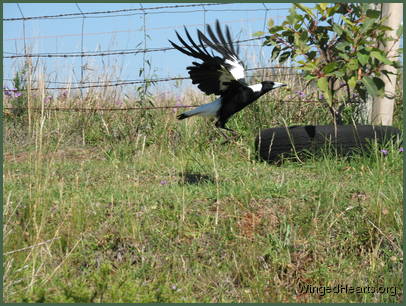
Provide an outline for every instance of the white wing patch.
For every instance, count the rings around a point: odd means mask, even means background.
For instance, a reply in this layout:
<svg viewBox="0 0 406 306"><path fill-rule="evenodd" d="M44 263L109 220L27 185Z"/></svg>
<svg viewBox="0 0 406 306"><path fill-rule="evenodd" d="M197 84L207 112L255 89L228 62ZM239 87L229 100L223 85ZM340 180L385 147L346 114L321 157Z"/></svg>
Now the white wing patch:
<svg viewBox="0 0 406 306"><path fill-rule="evenodd" d="M229 85L230 82L239 80L245 78L245 72L244 68L239 62L237 58L233 57L233 60L226 59L225 62L228 65L232 67L228 69L227 68L223 66L221 70L220 80L220 90L226 90Z"/></svg>
<svg viewBox="0 0 406 306"><path fill-rule="evenodd" d="M185 115L190 116L198 115L212 117L216 117L217 113L221 106L221 97L219 97L219 98L210 103L204 104L190 111L185 112Z"/></svg>
<svg viewBox="0 0 406 306"><path fill-rule="evenodd" d="M245 73L244 68L239 62L237 58L233 57L233 60L225 60L225 64L226 63L232 66L231 70L230 68L230 73L231 73L235 80L244 79L245 77Z"/></svg>
<svg viewBox="0 0 406 306"><path fill-rule="evenodd" d="M260 92L262 89L262 85L263 84L259 83L257 84L256 84L248 86L250 88L255 92Z"/></svg>

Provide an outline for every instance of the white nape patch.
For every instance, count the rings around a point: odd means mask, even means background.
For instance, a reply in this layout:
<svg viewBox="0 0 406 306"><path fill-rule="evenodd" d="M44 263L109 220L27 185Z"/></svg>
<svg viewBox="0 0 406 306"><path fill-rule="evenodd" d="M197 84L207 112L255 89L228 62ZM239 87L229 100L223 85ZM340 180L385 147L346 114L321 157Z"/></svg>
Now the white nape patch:
<svg viewBox="0 0 406 306"><path fill-rule="evenodd" d="M217 113L221 106L221 97L219 97L219 98L210 103L204 104L192 110L185 112L184 114L188 116L192 116L196 115L207 116L212 117L217 115Z"/></svg>
<svg viewBox="0 0 406 306"><path fill-rule="evenodd" d="M248 86L250 88L255 92L261 92L262 88L262 84L261 83L257 83L259 84L256 84Z"/></svg>
<svg viewBox="0 0 406 306"><path fill-rule="evenodd" d="M235 80L243 79L245 78L245 74L244 67L237 61L239 60L233 57L233 60L228 60L230 59L225 60L225 64L226 63L232 66L231 70L230 68L230 73L231 73Z"/></svg>

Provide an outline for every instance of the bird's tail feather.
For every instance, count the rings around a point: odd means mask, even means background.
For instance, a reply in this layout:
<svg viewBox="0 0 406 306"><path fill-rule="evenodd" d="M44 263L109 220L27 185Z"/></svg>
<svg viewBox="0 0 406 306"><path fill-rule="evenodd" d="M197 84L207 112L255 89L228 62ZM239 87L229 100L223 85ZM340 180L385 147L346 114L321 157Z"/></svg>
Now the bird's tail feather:
<svg viewBox="0 0 406 306"><path fill-rule="evenodd" d="M191 116L185 113L183 113L177 116L178 121L179 120L182 120L187 118Z"/></svg>
<svg viewBox="0 0 406 306"><path fill-rule="evenodd" d="M189 111L183 113L177 116L178 119L181 120L185 119L189 117L197 115L208 116L216 116L216 115L218 111L221 106L221 98L218 99L210 103L204 104L200 106Z"/></svg>

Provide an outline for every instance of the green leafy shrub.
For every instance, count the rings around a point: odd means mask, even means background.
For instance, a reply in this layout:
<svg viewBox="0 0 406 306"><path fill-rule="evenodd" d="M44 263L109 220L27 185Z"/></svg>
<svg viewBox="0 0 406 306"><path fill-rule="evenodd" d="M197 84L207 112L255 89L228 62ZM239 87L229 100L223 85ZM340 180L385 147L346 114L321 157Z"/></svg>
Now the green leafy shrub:
<svg viewBox="0 0 406 306"><path fill-rule="evenodd" d="M270 30L263 45L273 46L271 58L282 63L289 59L298 64L303 73L306 80L315 84L322 94L321 98L327 105L336 123L343 123L343 114L349 110L348 103L365 103L368 95L375 97L384 95L384 83L383 78L388 76L391 72L382 68L385 64L399 68L397 61L388 60L387 53L378 47L394 40L386 35L386 31L393 30L384 24L385 19L380 17L380 11L369 8L368 3L337 3L333 4L319 3L312 9L296 2L292 7L285 21L279 26L273 26L272 19L268 24ZM399 38L403 29L399 29L397 33ZM258 32L253 35L264 35L264 32Z"/></svg>

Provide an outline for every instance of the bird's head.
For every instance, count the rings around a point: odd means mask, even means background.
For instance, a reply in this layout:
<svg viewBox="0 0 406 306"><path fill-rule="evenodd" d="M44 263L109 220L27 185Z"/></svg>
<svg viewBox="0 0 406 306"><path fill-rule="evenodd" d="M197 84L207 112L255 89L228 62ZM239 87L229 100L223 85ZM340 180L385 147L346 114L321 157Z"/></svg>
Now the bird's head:
<svg viewBox="0 0 406 306"><path fill-rule="evenodd" d="M282 83L270 81L264 81L260 83L262 84L262 90L264 93L274 89L277 88L287 86L287 85Z"/></svg>

